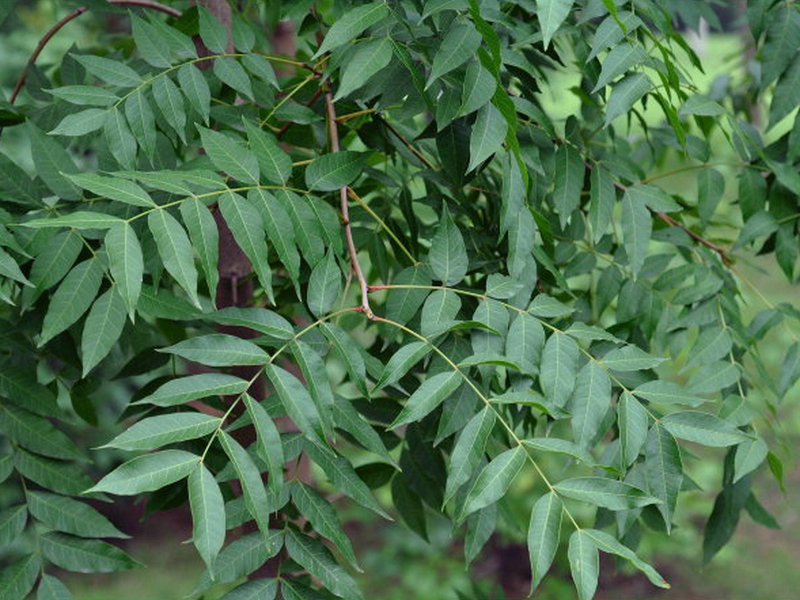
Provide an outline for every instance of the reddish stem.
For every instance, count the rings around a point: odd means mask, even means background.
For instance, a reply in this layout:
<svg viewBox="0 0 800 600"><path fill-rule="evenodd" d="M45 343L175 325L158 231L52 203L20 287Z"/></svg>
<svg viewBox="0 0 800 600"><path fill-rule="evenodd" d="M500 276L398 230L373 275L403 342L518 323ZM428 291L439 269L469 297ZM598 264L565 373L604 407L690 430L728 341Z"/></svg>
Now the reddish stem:
<svg viewBox="0 0 800 600"><path fill-rule="evenodd" d="M359 283L361 294L361 308L369 319L374 319L374 314L369 304L368 291L368 286L359 261L351 230L349 214L347 187L340 187L340 203L342 222L351 262L351 267ZM326 111L328 116L330 141L332 152L338 152L340 149L336 116L332 95L329 89L326 89L325 94Z"/></svg>

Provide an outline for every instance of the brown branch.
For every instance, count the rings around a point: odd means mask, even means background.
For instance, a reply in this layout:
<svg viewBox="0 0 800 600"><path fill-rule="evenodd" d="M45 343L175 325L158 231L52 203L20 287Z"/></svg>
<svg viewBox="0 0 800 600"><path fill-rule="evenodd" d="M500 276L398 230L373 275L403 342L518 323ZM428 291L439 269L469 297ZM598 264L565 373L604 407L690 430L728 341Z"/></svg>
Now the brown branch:
<svg viewBox="0 0 800 600"><path fill-rule="evenodd" d="M16 82L9 99L9 104L13 105L26 79L28 68L34 64L46 45L50 40L56 34L67 24L85 12L89 11L88 7L83 6L75 9L52 26L40 40L27 62L22 72ZM174 17L179 17L182 15L181 11L165 5L149 0L108 0L109 4L123 6L134 6L156 10L167 14Z"/></svg>
<svg viewBox="0 0 800 600"><path fill-rule="evenodd" d="M663 212L656 211L648 207L651 212L663 222L670 226L679 228L685 232L692 239L697 243L706 247L717 253L724 264L728 266L734 263L725 248L707 239L693 231L689 228ZM619 182L614 181L614 186L621 191L626 192L628 188ZM586 162L587 168L591 169L592 165Z"/></svg>
<svg viewBox="0 0 800 600"><path fill-rule="evenodd" d="M342 222L351 262L351 267L359 283L361 294L361 309L369 319L374 319L374 314L370 306L368 286L358 259L353 237L349 218L348 195L348 188L345 186L340 188L340 202ZM325 97L326 110L328 119L331 152L339 152L340 149L336 116L332 94L326 84Z"/></svg>
<svg viewBox="0 0 800 600"><path fill-rule="evenodd" d="M403 145L427 167L432 170L436 170L438 168L416 148L395 128L378 113L374 113L373 118L382 124L403 143Z"/></svg>

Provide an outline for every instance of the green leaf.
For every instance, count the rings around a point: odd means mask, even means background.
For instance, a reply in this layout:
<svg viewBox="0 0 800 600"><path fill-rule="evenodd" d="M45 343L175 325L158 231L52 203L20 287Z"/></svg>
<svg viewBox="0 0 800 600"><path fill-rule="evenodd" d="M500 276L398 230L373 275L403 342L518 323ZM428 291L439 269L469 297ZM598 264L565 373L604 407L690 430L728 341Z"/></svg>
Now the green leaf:
<svg viewBox="0 0 800 600"><path fill-rule="evenodd" d="M361 353L361 349L350 334L346 332L340 327L330 322L327 322L320 325L319 329L323 334L331 343L336 355L344 364L352 381L363 394L367 395L366 380L366 367Z"/></svg>
<svg viewBox="0 0 800 600"><path fill-rule="evenodd" d="M706 116L718 116L725 113L725 109L717 102L702 94L694 94L687 99L679 110L679 116L693 115Z"/></svg>
<svg viewBox="0 0 800 600"><path fill-rule="evenodd" d="M193 247L198 253L210 296L215 299L219 279L218 258L219 235L216 223L210 210L196 197L188 197L180 205L181 215Z"/></svg>
<svg viewBox="0 0 800 600"><path fill-rule="evenodd" d="M40 581L37 592L36 600L73 600L73 596L65 584L55 577L43 573Z"/></svg>
<svg viewBox="0 0 800 600"><path fill-rule="evenodd" d="M460 520L472 513L496 502L504 496L512 482L525 464L526 452L522 446L517 446L503 452L494 458L482 469L468 493L459 518Z"/></svg>
<svg viewBox="0 0 800 600"><path fill-rule="evenodd" d="M710 222L716 208L721 200L725 190L725 181L720 172L712 168L704 168L699 171L697 178L698 200L698 210L701 220L702 226L707 226Z"/></svg>
<svg viewBox="0 0 800 600"><path fill-rule="evenodd" d="M770 105L769 114L769 129L773 127L796 108L800 102L800 67L796 61L793 61L786 72L781 76L774 90L773 100Z"/></svg>
<svg viewBox="0 0 800 600"><path fill-rule="evenodd" d="M136 457L122 464L100 480L97 484L85 492L106 492L118 495L134 495L144 492L157 490L186 477L200 463L200 457L182 450L169 449Z"/></svg>
<svg viewBox="0 0 800 600"><path fill-rule="evenodd" d="M600 52L608 48L614 47L627 35L643 24L641 19L631 12L619 10L616 15L610 15L604 19L596 29L592 45L592 49L586 61L591 61Z"/></svg>
<svg viewBox="0 0 800 600"><path fill-rule="evenodd" d="M191 243L185 231L178 221L166 210L160 209L149 213L147 219L148 225L165 268L185 291L194 305L200 309L200 304L197 295L197 273L194 263L194 256Z"/></svg>
<svg viewBox="0 0 800 600"><path fill-rule="evenodd" d="M126 98L124 106L125 116L130 127L131 132L141 148L149 158L153 158L155 152L157 139L156 130L155 117L149 103L142 90L137 90Z"/></svg>
<svg viewBox="0 0 800 600"><path fill-rule="evenodd" d="M118 163L124 168L134 168L136 157L136 139L132 133L127 121L121 110L114 108L109 111L104 128L104 133L106 138L106 142L112 154Z"/></svg>
<svg viewBox="0 0 800 600"><path fill-rule="evenodd" d="M249 192L248 201L254 204L260 213L269 241L275 249L281 261L287 269L294 284L298 297L301 296L299 285L300 257L296 248L292 221L281 203L273 196L264 190L256 189Z"/></svg>
<svg viewBox="0 0 800 600"><path fill-rule="evenodd" d="M18 448L14 452L15 467L18 472L26 478L49 490L69 495L78 495L93 483L81 470L77 465L60 461L49 459L30 453Z"/></svg>
<svg viewBox="0 0 800 600"><path fill-rule="evenodd" d="M24 275L20 269L19 266L12 256L0 248L0 276L6 277L14 280L29 286L33 285Z"/></svg>
<svg viewBox="0 0 800 600"><path fill-rule="evenodd" d="M89 307L98 292L102 278L102 268L98 259L90 258L74 267L63 280L53 295L43 322L41 335L38 345L42 346L55 336L65 330L79 319Z"/></svg>
<svg viewBox="0 0 800 600"><path fill-rule="evenodd" d="M57 283L63 278L73 265L83 247L79 236L70 231L66 231L55 234L45 245L32 264L29 276L31 281L36 287L38 291L48 289Z"/></svg>
<svg viewBox="0 0 800 600"><path fill-rule="evenodd" d="M612 221L614 207L616 203L616 194L611 176L603 167L596 166L591 171L590 176L591 186L590 197L589 220L592 230L594 242L598 242L607 231Z"/></svg>
<svg viewBox="0 0 800 600"><path fill-rule="evenodd" d="M394 467L395 461L389 453L380 436L373 427L354 407L351 401L337 396L333 411L335 426L347 432L360 444L368 450L378 455Z"/></svg>
<svg viewBox="0 0 800 600"><path fill-rule="evenodd" d="M106 573L143 567L143 565L118 548L102 541L77 538L59 533L48 533L40 536L41 552L52 563L66 570L87 573Z"/></svg>
<svg viewBox="0 0 800 600"><path fill-rule="evenodd" d="M330 540L334 545L351 564L357 567L357 561L350 541L342 528L333 506L315 490L301 481L292 482L292 500L300 513L306 518L320 535Z"/></svg>
<svg viewBox="0 0 800 600"><path fill-rule="evenodd" d="M603 364L614 371L625 372L650 369L655 367L662 363L665 359L653 356L642 350L638 346L632 345L627 345L612 350L605 355L602 359Z"/></svg>
<svg viewBox="0 0 800 600"><path fill-rule="evenodd" d="M740 379L741 374L737 366L731 362L720 361L709 365L705 365L693 374L689 380L687 387L689 392L699 394L716 392L733 385Z"/></svg>
<svg viewBox="0 0 800 600"><path fill-rule="evenodd" d="M310 190L327 191L333 191L346 186L353 182L361 173L363 168L365 157L363 152L343 151L325 154L315 159L305 170L305 183Z"/></svg>
<svg viewBox="0 0 800 600"><path fill-rule="evenodd" d="M481 461L488 441L496 421L495 412L488 406L473 417L461 431L451 453L450 467L448 473L444 498L445 505L465 483L469 480Z"/></svg>
<svg viewBox="0 0 800 600"><path fill-rule="evenodd" d="M624 247L627 255L630 268L635 278L643 264L648 250L652 229L652 223L650 213L644 203L633 197L627 190L622 199L622 216L621 225Z"/></svg>
<svg viewBox="0 0 800 600"><path fill-rule="evenodd" d="M457 114L461 116L467 115L485 106L491 99L497 88L497 81L492 73L482 66L479 61L473 61L468 66L465 75L460 107ZM446 124L439 123L439 130Z"/></svg>
<svg viewBox="0 0 800 600"><path fill-rule="evenodd" d="M386 386L395 384L401 378L416 364L426 356L431 350L430 344L423 342L412 342L400 348L387 362L375 386L376 391Z"/></svg>
<svg viewBox="0 0 800 600"><path fill-rule="evenodd" d="M575 309L562 303L546 294L538 293L528 307L528 312L536 317L542 317L546 318L561 317L572 314Z"/></svg>
<svg viewBox="0 0 800 600"><path fill-rule="evenodd" d="M326 436L332 436L333 431L332 414L334 406L334 398L325 364L316 350L309 345L299 340L294 340L291 344L292 352L305 380L320 417L323 430Z"/></svg>
<svg viewBox="0 0 800 600"><path fill-rule="evenodd" d="M450 27L433 59L430 74L425 85L426 90L433 82L443 75L455 69L474 56L481 44L482 38L480 34L471 23L465 23L458 21L454 21L452 26Z"/></svg>
<svg viewBox="0 0 800 600"><path fill-rule="evenodd" d="M787 67L792 63L797 51L797 41L800 37L800 14L793 5L780 5L770 12L766 33L766 39L761 52L761 61L762 73L760 82L760 88L764 89L780 76Z"/></svg>
<svg viewBox="0 0 800 600"><path fill-rule="evenodd" d="M248 581L238 586L225 594L220 600L273 600L277 597L278 583L277 579L262 578ZM282 591L286 598L285 589L285 579L282 583Z"/></svg>
<svg viewBox="0 0 800 600"><path fill-rule="evenodd" d="M221 54L226 52L229 42L229 37L221 20L202 5L198 7L198 17L199 33L205 47L215 54Z"/></svg>
<svg viewBox="0 0 800 600"><path fill-rule="evenodd" d="M691 350L684 369L696 366L710 364L728 356L732 348L732 340L727 328L713 325L703 330Z"/></svg>
<svg viewBox="0 0 800 600"><path fill-rule="evenodd" d="M204 127L197 126L203 146L213 164L219 169L230 176L246 184L259 184L259 165L256 156L242 145L239 141L235 140L227 135Z"/></svg>
<svg viewBox="0 0 800 600"><path fill-rule="evenodd" d="M615 480L603 477L577 477L564 480L554 486L555 491L560 495L582 501L611 510L624 510L661 502L656 498L650 496L643 490L631 485Z"/></svg>
<svg viewBox="0 0 800 600"><path fill-rule="evenodd" d="M204 572L190 595L195 595L209 588L213 584L223 584L235 581L251 573L260 567L270 558L278 553L283 546L284 534L282 530L272 530L267 535L257 532L240 537L223 549L218 556L214 564L214 569L216 580L212 580L208 571Z"/></svg>
<svg viewBox="0 0 800 600"><path fill-rule="evenodd" d="M606 127L612 123L618 116L628 113L636 102L652 89L652 82L646 74L642 73L631 73L613 86L612 90L607 103L605 123Z"/></svg>
<svg viewBox="0 0 800 600"><path fill-rule="evenodd" d="M646 448L644 474L650 492L662 502L657 507L663 517L668 534L671 529L671 524L677 501L677 496L683 483L683 469L679 447L673 436L662 423L656 423L651 429L648 435Z"/></svg>
<svg viewBox="0 0 800 600"><path fill-rule="evenodd" d="M331 450L309 443L305 443L304 448L310 459L324 471L331 483L338 491L346 495L362 506L369 509L388 520L392 519L380 506L365 483L358 475L349 461L344 457L337 455Z"/></svg>
<svg viewBox="0 0 800 600"><path fill-rule="evenodd" d="M24 503L4 510L0 512L0 544L5 547L14 542L23 531L27 522L28 512L29 508Z"/></svg>
<svg viewBox="0 0 800 600"><path fill-rule="evenodd" d="M189 475L188 480L188 494L193 524L193 540L194 544L205 563L212 578L214 577L213 565L224 543L225 538L224 501L221 491L213 476L203 463L199 463Z"/></svg>
<svg viewBox="0 0 800 600"><path fill-rule="evenodd" d="M65 177L65 174L77 173L78 169L67 151L55 140L51 137L46 135L29 120L27 127L27 132L31 147L31 153L36 173L53 193L61 198L68 200L77 200L80 196L79 189Z"/></svg>
<svg viewBox="0 0 800 600"><path fill-rule="evenodd" d="M117 290L132 321L139 298L143 276L143 259L141 247L137 237L131 226L123 222L110 227L103 243L108 257L110 272L115 281Z"/></svg>
<svg viewBox="0 0 800 600"><path fill-rule="evenodd" d="M131 14L131 23L134 40L137 50L142 58L151 65L157 68L167 68L171 66L171 59L169 49L169 44L165 42L161 36L159 31L142 18L134 14Z"/></svg>
<svg viewBox="0 0 800 600"><path fill-rule="evenodd" d="M750 473L760 466L764 461L769 451L767 446L763 439L758 438L753 440L748 440L743 442L737 446L734 462L734 474L733 483L738 482L741 478Z"/></svg>
<svg viewBox="0 0 800 600"><path fill-rule="evenodd" d="M527 447L536 450L556 453L568 455L589 465L595 465L595 461L590 453L572 442L555 437L540 437L522 440L522 443Z"/></svg>
<svg viewBox="0 0 800 600"><path fill-rule="evenodd" d="M58 531L82 537L130 538L117 529L105 516L89 505L67 497L45 492L31 490L26 493L29 510L32 516L49 528Z"/></svg>
<svg viewBox="0 0 800 600"><path fill-rule="evenodd" d="M107 355L120 336L125 325L125 303L117 290L111 287L95 301L86 319L81 340L81 352L84 377Z"/></svg>
<svg viewBox="0 0 800 600"><path fill-rule="evenodd" d="M34 219L23 223L24 226L37 229L50 228L61 228L68 227L78 229L106 229L125 222L119 217L98 212L84 211L76 211L65 215L53 218L39 219Z"/></svg>
<svg viewBox="0 0 800 600"><path fill-rule="evenodd" d="M289 528L286 535L286 548L291 558L320 581L324 586L338 596L349 599L359 599L363 597L356 582L333 558L325 546L317 540L297 532L293 528Z"/></svg>
<svg viewBox="0 0 800 600"><path fill-rule="evenodd" d="M611 396L611 382L605 370L595 362L591 361L582 367L577 376L571 402L573 439L580 448L588 449L599 432L606 413L610 406Z"/></svg>
<svg viewBox="0 0 800 600"><path fill-rule="evenodd" d="M107 113L106 109L94 108L90 108L79 112L68 115L62 119L56 127L49 132L49 135L58 135L74 137L78 136L82 136L102 128L105 122Z"/></svg>
<svg viewBox="0 0 800 600"><path fill-rule="evenodd" d="M224 83L241 94L252 100L254 97L251 83L248 74L237 60L231 57L223 57L215 60L213 66L214 74Z"/></svg>
<svg viewBox="0 0 800 600"><path fill-rule="evenodd" d="M263 288L271 290L272 282L272 273L268 259L268 249L266 243L266 236L259 211L253 204L240 195L231 192L227 192L220 197L218 204L220 210L238 245L250 261L256 274Z"/></svg>
<svg viewBox="0 0 800 600"><path fill-rule="evenodd" d="M321 426L321 421L316 406L309 393L299 380L287 371L270 363L266 368L265 372L274 387L284 409L293 422L305 435L308 439L315 443L324 443L324 438Z"/></svg>
<svg viewBox="0 0 800 600"><path fill-rule="evenodd" d="M292 161L290 156L281 148L273 135L257 127L249 120L245 118L244 122L250 147L254 153L259 164L261 173L266 181L277 184L284 184L290 176L292 171Z"/></svg>
<svg viewBox="0 0 800 600"><path fill-rule="evenodd" d="M190 104L202 117L207 126L209 123L211 96L209 87L207 82L201 71L194 64L187 64L178 69L177 76L180 87Z"/></svg>
<svg viewBox="0 0 800 600"><path fill-rule="evenodd" d="M684 404L693 407L697 407L706 402L704 398L697 397L686 391L680 386L670 382L658 380L647 382L637 387L633 392L637 396L653 402L668 404Z"/></svg>
<svg viewBox="0 0 800 600"><path fill-rule="evenodd" d="M507 122L498 109L493 104L487 103L480 109L470 136L470 161L466 171L473 170L495 153L502 149L502 144L507 132Z"/></svg>
<svg viewBox="0 0 800 600"><path fill-rule="evenodd" d="M583 532L597 547L604 552L614 554L628 561L635 567L646 575L653 584L659 587L668 589L671 587L656 570L648 564L643 561L630 549L622 544L606 532L595 529L584 529Z"/></svg>
<svg viewBox="0 0 800 600"><path fill-rule="evenodd" d="M778 230L779 224L771 213L762 210L752 215L745 223L740 232L739 237L733 247L735 249L742 247L755 240L762 237L768 236Z"/></svg>
<svg viewBox="0 0 800 600"><path fill-rule="evenodd" d="M314 315L319 317L331 311L341 291L341 273L332 252L328 252L326 258L320 261L312 271L309 279L307 300L309 308Z"/></svg>
<svg viewBox="0 0 800 600"><path fill-rule="evenodd" d="M648 57L647 53L642 47L637 45L633 46L623 42L612 49L603 61L601 71L592 93L596 92L614 79L630 70L633 67L645 61Z"/></svg>
<svg viewBox="0 0 800 600"><path fill-rule="evenodd" d="M279 495L283 486L283 465L285 461L282 443L280 438L280 434L272 419L263 407L249 395L245 393L244 400L245 406L257 433L258 452L268 466L268 485L274 494Z"/></svg>
<svg viewBox="0 0 800 600"><path fill-rule="evenodd" d="M312 58L312 60L317 58L324 53L334 49L352 40L366 29L385 18L389 11L384 1L379 1L354 7L335 21L326 35L317 51Z"/></svg>
<svg viewBox="0 0 800 600"><path fill-rule="evenodd" d="M241 484L246 506L258 525L259 529L265 537L269 535L269 504L265 488L261 479L260 471L244 448L234 439L224 431L220 431L217 437L230 460Z"/></svg>
<svg viewBox="0 0 800 600"><path fill-rule="evenodd" d="M648 425L649 421L646 409L642 405L635 397L628 392L624 392L619 398L617 406L617 419L619 434L619 450L622 469L626 469L635 462L647 438Z"/></svg>
<svg viewBox="0 0 800 600"><path fill-rule="evenodd" d="M573 5L573 0L537 0L537 9L536 13L541 27L543 45L546 50L554 35L570 13Z"/></svg>
<svg viewBox="0 0 800 600"><path fill-rule="evenodd" d="M72 58L76 59L88 72L109 84L125 88L131 88L136 87L143 83L141 76L130 67L119 61L93 55L81 55L71 54Z"/></svg>
<svg viewBox="0 0 800 600"><path fill-rule="evenodd" d="M553 492L549 492L539 498L535 504L531 513L527 537L527 543L531 566L532 578L530 594L531 596L550 568L558 548L562 516L562 503L558 495Z"/></svg>
<svg viewBox="0 0 800 600"><path fill-rule="evenodd" d="M560 225L565 226L571 214L580 205L580 195L583 187L585 168L582 156L568 144L561 144L556 152L555 159L555 175L553 197L552 202L559 215Z"/></svg>
<svg viewBox="0 0 800 600"><path fill-rule="evenodd" d="M778 392L781 397L785 396L787 392L791 389L800 377L800 344L796 342L789 347L786 353L780 369L780 374L778 380Z"/></svg>
<svg viewBox="0 0 800 600"><path fill-rule="evenodd" d="M463 380L458 371L448 371L434 375L425 380L409 398L396 418L389 427L393 429L409 423L418 421L431 412L448 397L462 384Z"/></svg>
<svg viewBox="0 0 800 600"><path fill-rule="evenodd" d="M729 423L711 414L698 411L680 411L666 416L660 421L664 428L676 437L708 446L717 447L731 446L750 440L751 438Z"/></svg>
<svg viewBox="0 0 800 600"><path fill-rule="evenodd" d="M185 404L190 401L212 396L222 396L240 394L248 389L248 382L235 376L219 373L205 373L174 379L158 387L153 393L138 401L133 404L149 403L156 406L167 407Z"/></svg>
<svg viewBox="0 0 800 600"><path fill-rule="evenodd" d="M152 85L152 93L155 100L156 104L167 122L178 135L183 142L186 143L185 132L187 120L184 103L183 96L175 83L168 76L163 76L154 79Z"/></svg>
<svg viewBox="0 0 800 600"><path fill-rule="evenodd" d="M82 85L68 85L46 90L46 91L56 97L77 105L101 106L106 107L114 104L119 101L119 97L111 91L101 87Z"/></svg>
<svg viewBox="0 0 800 600"><path fill-rule="evenodd" d="M453 324L462 305L460 298L457 294L449 290L435 290L428 297L424 303L420 318L421 320L421 333L425 336L437 335L443 328L446 329Z"/></svg>
<svg viewBox="0 0 800 600"><path fill-rule="evenodd" d="M434 275L438 279L445 285L452 286L460 282L464 277L468 269L468 259L463 238L446 207L445 206L437 230L432 240L429 258Z"/></svg>
<svg viewBox="0 0 800 600"><path fill-rule="evenodd" d="M32 589L41 570L41 558L39 553L35 553L29 555L10 565L4 567L0 575L0 597L12 599L13 598L26 598Z"/></svg>
<svg viewBox="0 0 800 600"><path fill-rule="evenodd" d="M356 45L356 49L341 68L341 77L340 84L334 97L334 101L341 99L362 86L374 75L386 67L393 55L391 41L387 38L363 42Z"/></svg>
<svg viewBox="0 0 800 600"><path fill-rule="evenodd" d="M46 456L68 460L81 460L85 458L68 436L53 426L49 420L17 407L9 403L5 403L0 406L0 429L17 444L37 453Z"/></svg>
<svg viewBox="0 0 800 600"><path fill-rule="evenodd" d="M262 308L249 307L245 308L239 307L226 307L204 317L216 323L249 328L271 337L281 340L289 340L295 335L291 324L282 316L272 311Z"/></svg>
<svg viewBox="0 0 800 600"><path fill-rule="evenodd" d="M253 74L269 84L276 89L281 89L277 80L274 69L268 60L264 57L258 54L247 54L240 59L244 67Z"/></svg>
<svg viewBox="0 0 800 600"><path fill-rule="evenodd" d="M540 385L547 398L554 402L556 406L564 407L572 394L578 370L578 362L579 348L572 338L559 332L554 332L548 339L544 347L540 369Z"/></svg>
<svg viewBox="0 0 800 600"><path fill-rule="evenodd" d="M102 447L119 448L125 450L150 450L174 443L204 436L216 430L221 424L221 418L194 412L180 412L160 415L143 419L131 426Z"/></svg>
<svg viewBox="0 0 800 600"><path fill-rule="evenodd" d="M492 504L474 513L467 518L467 530L464 541L464 551L466 564L469 565L476 557L494 532L497 524L497 515L498 513L497 504Z"/></svg>
<svg viewBox="0 0 800 600"><path fill-rule="evenodd" d="M158 351L177 355L188 360L215 367L257 365L266 365L269 360L268 354L258 346L246 340L227 334L208 334L187 339Z"/></svg>
<svg viewBox="0 0 800 600"><path fill-rule="evenodd" d="M578 592L578 600L591 600L594 596L597 586L599 571L599 555L597 547L587 533L581 529L577 529L570 537L568 547L568 557L572 578Z"/></svg>

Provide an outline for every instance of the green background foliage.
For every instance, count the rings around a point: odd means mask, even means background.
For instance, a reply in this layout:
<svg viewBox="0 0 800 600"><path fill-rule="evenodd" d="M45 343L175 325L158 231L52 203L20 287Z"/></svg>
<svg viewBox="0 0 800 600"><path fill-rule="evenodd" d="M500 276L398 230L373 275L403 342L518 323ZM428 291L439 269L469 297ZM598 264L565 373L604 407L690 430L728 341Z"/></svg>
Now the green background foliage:
<svg viewBox="0 0 800 600"><path fill-rule="evenodd" d="M148 514L189 505L193 545L205 566L190 594L243 598L362 597L358 573L378 569L354 548L341 513L366 523L393 518L426 541L446 532L464 537L465 563L473 563L495 530L527 544L533 591L569 570L579 599L595 596L603 552L661 588L670 585L647 561L649 543L673 532L677 514L706 497L702 560L707 562L730 540L743 512L765 527L777 526L752 487L759 469L784 488L780 418L800 372L796 306L766 297L750 279L749 261L776 266L791 285L797 279L800 132L796 114L800 7L790 2L753 2L742 17L752 43L746 75L703 81L702 62L676 26L718 21L706 2L660 3L588 0L303 2L130 4L87 2L89 17L120 25L97 40L28 67L21 93L0 104L4 135L0 147L0 442L2 597L69 598L62 571L101 573L141 567L113 539L127 537L102 512L119 495L146 500ZM292 56L275 50L279 22L295 24ZM791 337L776 360L767 347L779 329ZM1 146L22 140L31 156L16 156ZM707 465L717 465L723 477L709 481ZM686 190L668 181L679 173Z"/></svg>

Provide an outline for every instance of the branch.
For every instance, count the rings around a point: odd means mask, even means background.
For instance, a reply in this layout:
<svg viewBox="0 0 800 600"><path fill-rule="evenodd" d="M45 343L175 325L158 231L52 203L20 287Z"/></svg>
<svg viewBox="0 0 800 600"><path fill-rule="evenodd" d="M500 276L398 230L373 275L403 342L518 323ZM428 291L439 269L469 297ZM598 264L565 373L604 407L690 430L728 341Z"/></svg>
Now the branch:
<svg viewBox="0 0 800 600"><path fill-rule="evenodd" d="M377 111L372 117L383 125L394 135L399 139L404 146L428 168L432 170L437 170L436 166L428 159L416 148L395 128L383 118Z"/></svg>
<svg viewBox="0 0 800 600"><path fill-rule="evenodd" d="M734 263L725 248L707 239L693 231L689 228L663 212L661 212L650 209L653 214L663 222L670 226L679 228L689 235L689 237L699 244L705 246L718 254L723 263L728 267ZM629 188L614 180L614 187L624 192ZM591 170L592 165L586 160L585 165Z"/></svg>
<svg viewBox="0 0 800 600"><path fill-rule="evenodd" d="M340 202L342 222L351 262L351 267L359 283L361 295L361 309L369 319L374 319L374 314L370 306L368 286L358 259L353 237L349 218L348 195L348 188L345 186L340 188ZM332 153L340 151L336 114L330 89L326 86L325 97L326 110L328 118L330 140Z"/></svg>
<svg viewBox="0 0 800 600"><path fill-rule="evenodd" d="M56 35L64 26L88 10L88 7L83 6L75 9L52 26L40 40L27 62L25 67L16 82L9 99L10 105L14 103L26 79L28 68L33 65L50 39ZM149 0L108 0L109 4L123 6L134 6L156 10L167 14L174 17L179 17L182 15L181 11L165 5Z"/></svg>

